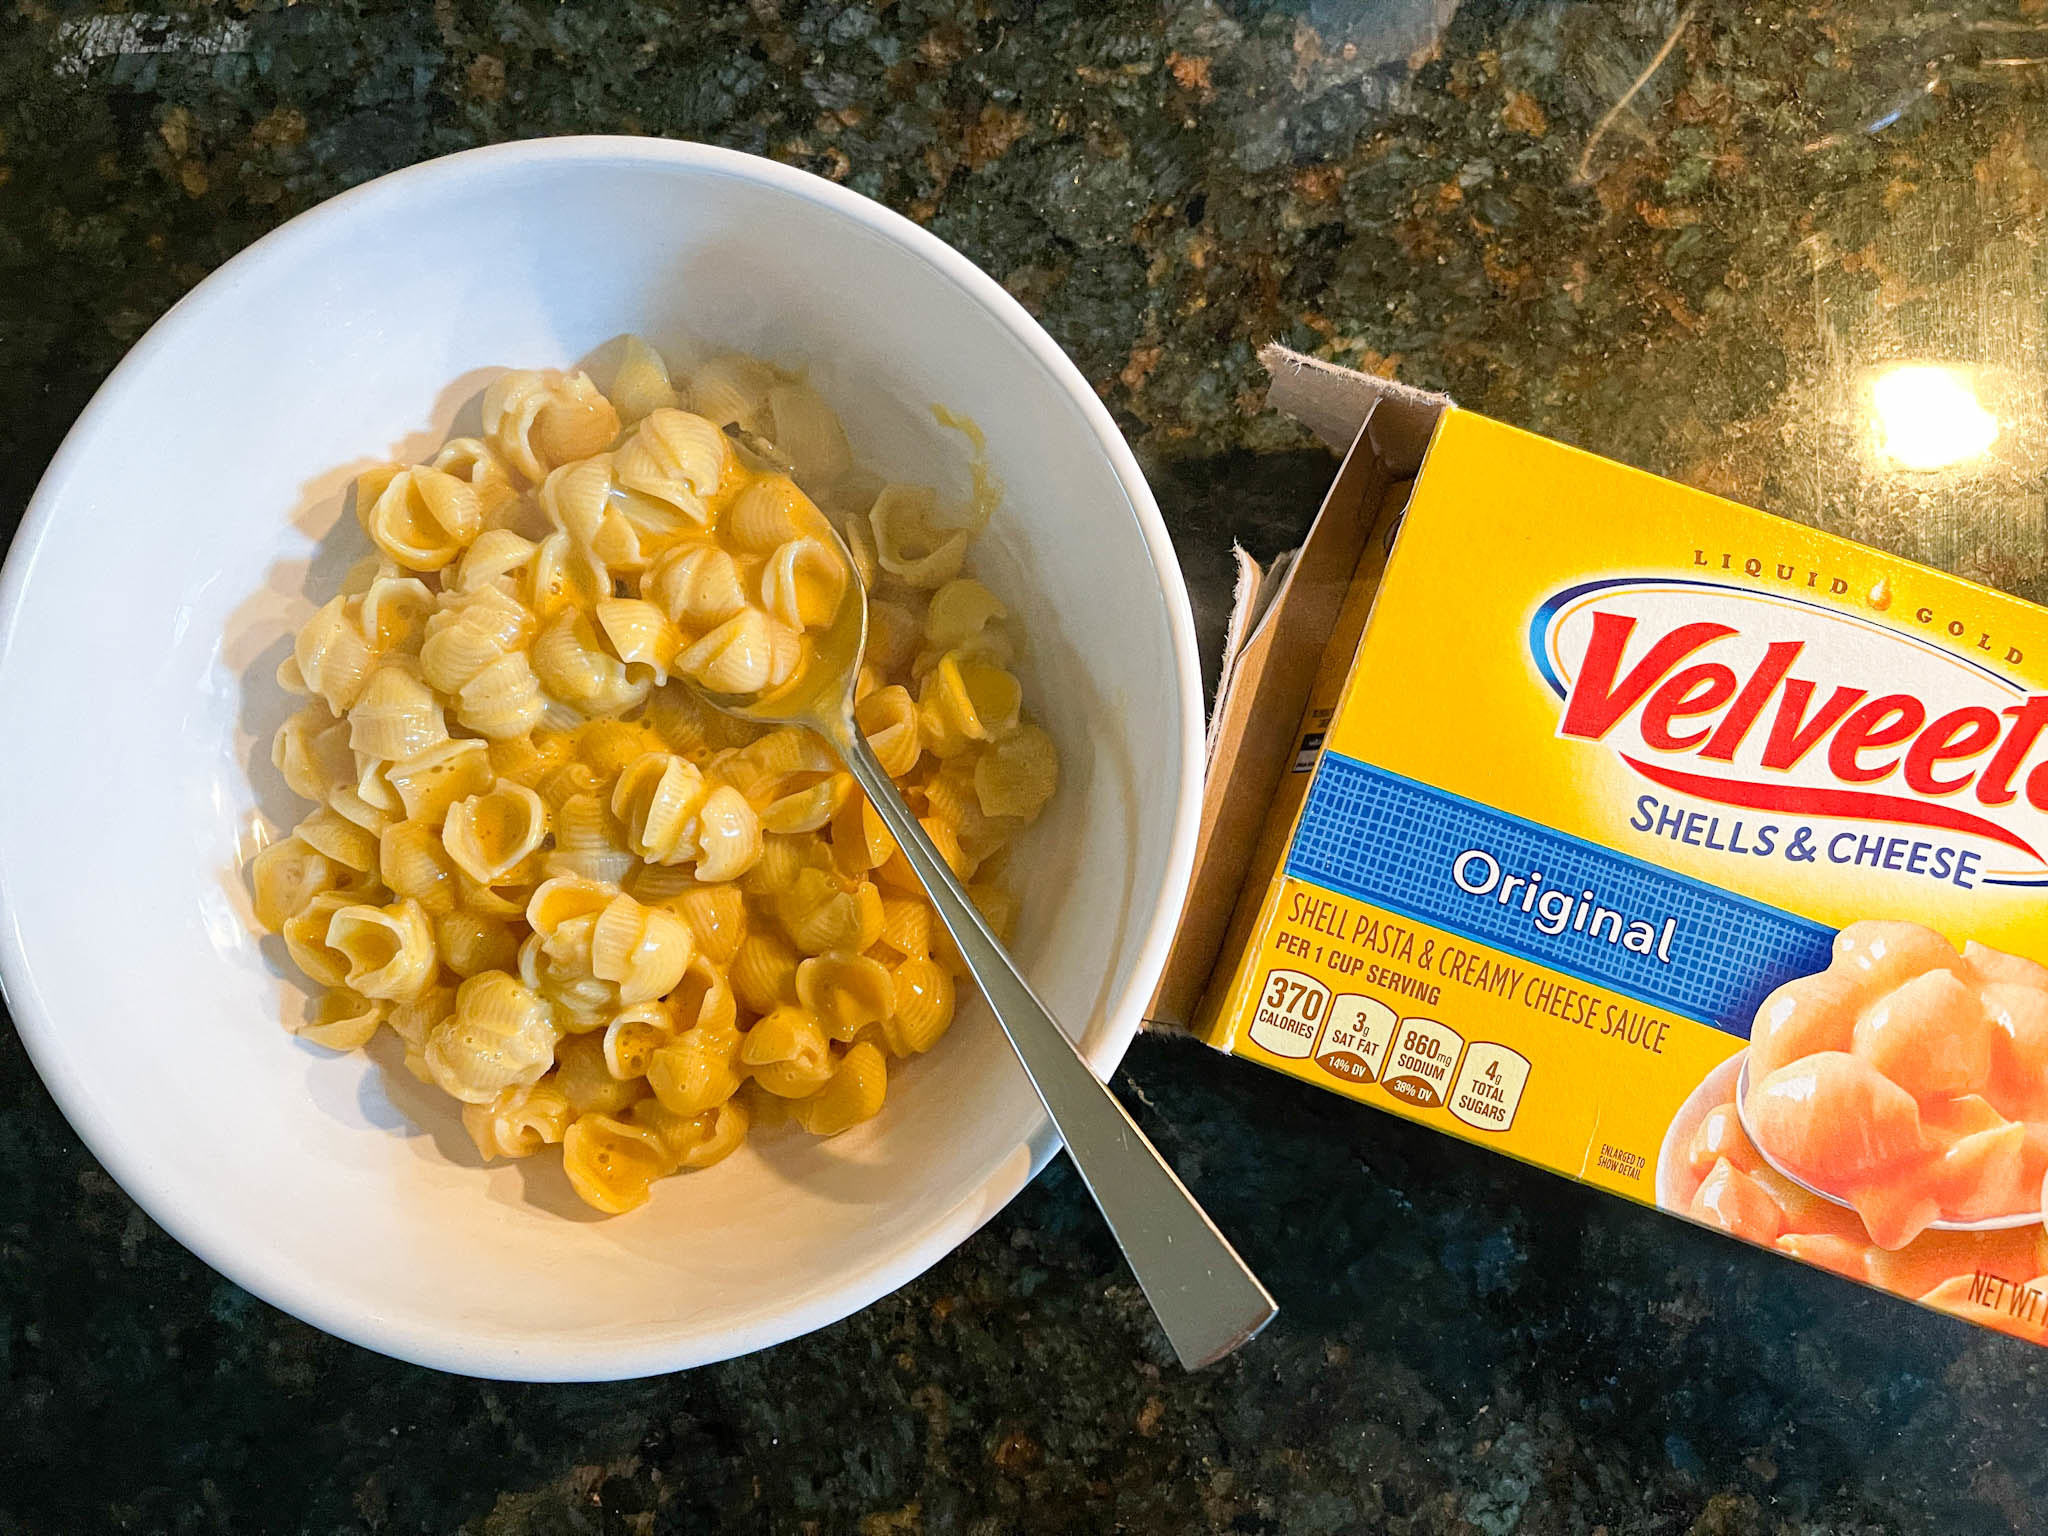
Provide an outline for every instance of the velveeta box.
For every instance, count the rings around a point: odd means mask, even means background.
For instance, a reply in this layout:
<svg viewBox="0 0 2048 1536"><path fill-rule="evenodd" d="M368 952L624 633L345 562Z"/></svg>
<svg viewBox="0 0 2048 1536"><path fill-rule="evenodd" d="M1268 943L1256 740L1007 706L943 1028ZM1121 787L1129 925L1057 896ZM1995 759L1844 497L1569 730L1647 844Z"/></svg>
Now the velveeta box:
<svg viewBox="0 0 2048 1536"><path fill-rule="evenodd" d="M1256 832L1244 834L1243 888L1189 1023L1217 1049L1946 1311L2040 1342L2048 1335L2048 1253L2041 1217L2048 1140L2048 613L2020 600L1434 403L1409 403L1390 450L1363 432L1332 500L1349 496L1342 585L1326 579L1317 663L1297 667L1299 708Z"/></svg>

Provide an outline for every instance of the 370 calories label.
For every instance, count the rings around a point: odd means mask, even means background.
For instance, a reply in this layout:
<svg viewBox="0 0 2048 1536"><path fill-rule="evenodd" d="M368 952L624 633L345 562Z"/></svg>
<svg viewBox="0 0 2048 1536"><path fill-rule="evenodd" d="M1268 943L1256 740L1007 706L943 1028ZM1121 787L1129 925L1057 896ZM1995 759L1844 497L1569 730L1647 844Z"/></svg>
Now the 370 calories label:
<svg viewBox="0 0 2048 1536"><path fill-rule="evenodd" d="M1275 1056L1298 1061L1310 1057L1331 1001L1331 991L1325 984L1307 973L1288 969L1276 969L1268 972L1249 1032L1251 1040Z"/></svg>

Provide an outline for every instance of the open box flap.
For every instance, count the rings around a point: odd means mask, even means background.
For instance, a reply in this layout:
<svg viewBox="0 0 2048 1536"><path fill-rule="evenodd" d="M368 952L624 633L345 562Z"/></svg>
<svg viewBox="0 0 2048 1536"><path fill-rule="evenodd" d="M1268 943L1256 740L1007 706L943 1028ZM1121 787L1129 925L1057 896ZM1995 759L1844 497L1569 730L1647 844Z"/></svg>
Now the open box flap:
<svg viewBox="0 0 2048 1536"><path fill-rule="evenodd" d="M1389 486L1414 475L1447 400L1391 381L1342 369L1275 345L1259 354L1273 376L1269 398L1346 455L1301 548L1279 556L1265 572L1240 548L1236 599L1226 636L1222 673L1208 729L1202 816L1188 902L1147 1020L1182 1027L1190 1021L1215 965L1276 787L1294 755L1299 724L1335 619Z"/></svg>

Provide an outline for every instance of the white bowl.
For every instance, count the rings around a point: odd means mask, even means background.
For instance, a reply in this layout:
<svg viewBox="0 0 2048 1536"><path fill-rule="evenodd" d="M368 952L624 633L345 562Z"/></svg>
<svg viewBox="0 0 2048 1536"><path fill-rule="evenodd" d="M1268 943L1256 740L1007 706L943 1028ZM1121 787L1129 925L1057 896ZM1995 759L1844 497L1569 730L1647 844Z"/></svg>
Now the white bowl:
<svg viewBox="0 0 2048 1536"><path fill-rule="evenodd" d="M288 707L270 679L290 632L360 547L336 524L351 474L382 457L425 455L498 369L572 363L626 330L675 346L687 335L805 367L846 414L858 452L887 471L965 486L967 453L929 411L937 401L980 422L1008 499L977 547L980 572L1014 608L1028 637L1027 700L1060 744L1062 791L1018 853L1020 963L1105 1077L1131 1040L1163 962L1189 873L1200 790L1200 691L1189 607L1170 543L1138 468L1085 379L1001 287L940 241L884 208L823 180L732 151L644 139L581 138L482 149L387 176L296 219L223 267L159 322L100 390L43 478L0 580L0 971L20 1034L62 1109L99 1160L160 1224L237 1284L317 1326L382 1352L446 1370L517 1379L602 1379L676 1369L766 1346L834 1321L915 1277L979 1227L1044 1164L1057 1143L999 1032L977 1003L933 1054L895 1075L883 1115L837 1140L772 1139L715 1169L663 1182L641 1211L600 1221L578 1206L553 1158L483 1168L447 1102L382 1061L323 1053L280 1027L301 1000L288 967L256 933L238 866L257 829L298 813L268 764L268 737Z"/></svg>

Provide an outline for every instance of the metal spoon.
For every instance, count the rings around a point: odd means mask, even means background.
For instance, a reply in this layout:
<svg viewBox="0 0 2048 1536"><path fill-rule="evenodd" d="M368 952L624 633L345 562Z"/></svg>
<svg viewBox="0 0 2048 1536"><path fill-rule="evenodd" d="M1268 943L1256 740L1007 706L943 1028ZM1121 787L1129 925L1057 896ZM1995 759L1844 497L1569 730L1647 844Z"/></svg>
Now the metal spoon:
<svg viewBox="0 0 2048 1536"><path fill-rule="evenodd" d="M820 536L829 535L850 579L831 625L815 635L810 663L789 686L761 697L723 695L689 684L715 708L760 724L806 726L827 740L865 792L919 879L1006 1035L1089 1192L1101 1210L1182 1365L1191 1369L1219 1360L1255 1336L1276 1313L1276 1304L1041 1004L907 805L854 722L854 691L866 640L867 600L845 541L820 518Z"/></svg>
<svg viewBox="0 0 2048 1536"><path fill-rule="evenodd" d="M1735 1101L1737 1117L1744 1133L1769 1167L1802 1189L1842 1208L1854 1210L1853 1204L1841 1196L1813 1184L1790 1170L1774 1155L1756 1134L1750 1122L1748 1104L1750 1076L1750 1063L1746 1052L1738 1076ZM1936 1219L1927 1224L1927 1230L1965 1232L2005 1230L2040 1224L2044 1213L2037 1211L2006 1214L1974 1221Z"/></svg>

